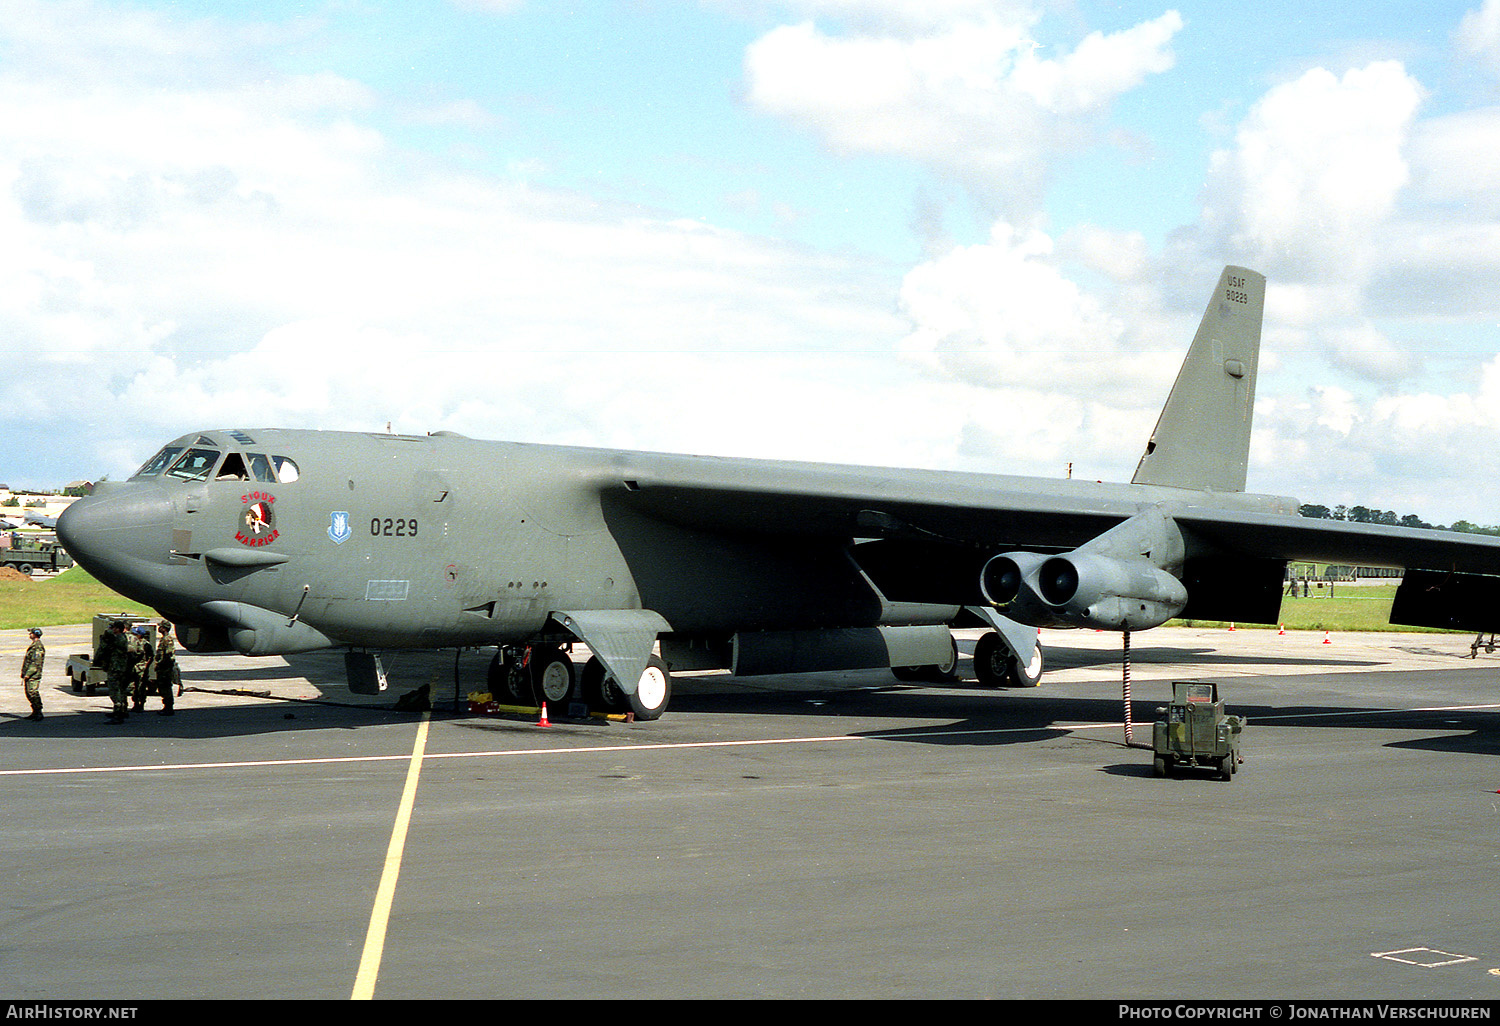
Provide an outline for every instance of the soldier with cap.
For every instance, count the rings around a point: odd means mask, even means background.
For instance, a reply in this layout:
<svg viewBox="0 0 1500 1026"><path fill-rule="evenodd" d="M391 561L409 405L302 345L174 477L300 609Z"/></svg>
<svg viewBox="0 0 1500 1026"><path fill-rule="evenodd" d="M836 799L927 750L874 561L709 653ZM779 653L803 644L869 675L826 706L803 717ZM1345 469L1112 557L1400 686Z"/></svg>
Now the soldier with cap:
<svg viewBox="0 0 1500 1026"><path fill-rule="evenodd" d="M174 712L174 687L177 695L181 694L180 672L175 657L175 648L172 636L172 625L165 619L158 623L157 632L158 638L155 652L148 671L152 679L151 689L162 697L164 707L158 714L170 717Z"/></svg>
<svg viewBox="0 0 1500 1026"><path fill-rule="evenodd" d="M21 672L25 693L33 712L26 718L34 721L43 719L40 685L45 655L45 649L41 641L42 631L34 626L27 631L31 641L23 659Z"/></svg>

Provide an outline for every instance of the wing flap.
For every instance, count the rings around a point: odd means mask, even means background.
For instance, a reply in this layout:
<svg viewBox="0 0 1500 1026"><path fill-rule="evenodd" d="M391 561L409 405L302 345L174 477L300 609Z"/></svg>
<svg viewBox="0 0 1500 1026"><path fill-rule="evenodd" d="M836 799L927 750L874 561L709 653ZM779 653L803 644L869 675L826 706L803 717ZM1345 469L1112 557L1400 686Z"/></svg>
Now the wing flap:
<svg viewBox="0 0 1500 1026"><path fill-rule="evenodd" d="M1460 570L1469 573L1500 575L1500 537L1239 511L1195 507L1172 515L1196 537L1222 553L1289 560L1413 569Z"/></svg>

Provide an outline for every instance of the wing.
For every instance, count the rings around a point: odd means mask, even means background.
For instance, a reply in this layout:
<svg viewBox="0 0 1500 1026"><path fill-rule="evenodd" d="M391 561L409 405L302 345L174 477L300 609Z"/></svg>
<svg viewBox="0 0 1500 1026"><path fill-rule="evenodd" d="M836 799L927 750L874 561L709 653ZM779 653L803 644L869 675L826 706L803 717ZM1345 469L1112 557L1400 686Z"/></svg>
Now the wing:
<svg viewBox="0 0 1500 1026"><path fill-rule="evenodd" d="M847 546L860 568L888 600L977 606L991 599L982 582L991 560L1006 554L1065 555L1088 553L1091 560L1167 572L1185 586L1189 603L1171 614L1254 623L1276 622L1287 562L1294 560L1391 567L1431 572L1409 576L1396 610L1408 625L1500 629L1500 537L1304 518L1291 498L1237 493L1215 493L1151 486L776 462L637 455L600 483L603 503L649 519L703 533L775 539L836 541ZM1130 526L1156 516L1146 534Z"/></svg>

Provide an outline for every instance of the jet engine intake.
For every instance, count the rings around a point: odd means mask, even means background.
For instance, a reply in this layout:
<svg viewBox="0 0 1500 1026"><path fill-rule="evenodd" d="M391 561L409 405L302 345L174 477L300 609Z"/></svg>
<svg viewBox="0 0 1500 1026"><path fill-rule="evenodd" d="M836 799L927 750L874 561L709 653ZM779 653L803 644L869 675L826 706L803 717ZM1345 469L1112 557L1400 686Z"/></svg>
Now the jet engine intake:
<svg viewBox="0 0 1500 1026"><path fill-rule="evenodd" d="M981 589L987 600L1010 618L1035 627L1081 627L1116 630L1140 630L1158 626L1180 613L1188 601L1187 591L1177 578L1143 559L1124 559L1077 550L1068 554L1050 557L1035 553L1009 553L991 558L981 573Z"/></svg>
<svg viewBox="0 0 1500 1026"><path fill-rule="evenodd" d="M991 557L981 570L980 581L981 594L988 603L1000 609L1006 609L1023 597L1027 591L1027 581L1047 557L1040 554L1027 552L1014 552Z"/></svg>

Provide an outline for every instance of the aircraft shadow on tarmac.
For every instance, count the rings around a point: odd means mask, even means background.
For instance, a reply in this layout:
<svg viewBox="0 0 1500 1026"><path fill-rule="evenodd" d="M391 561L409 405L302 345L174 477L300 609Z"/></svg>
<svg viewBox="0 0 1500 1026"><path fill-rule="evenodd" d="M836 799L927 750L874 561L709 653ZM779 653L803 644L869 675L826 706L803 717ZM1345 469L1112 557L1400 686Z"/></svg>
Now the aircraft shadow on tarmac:
<svg viewBox="0 0 1500 1026"><path fill-rule="evenodd" d="M1083 698L988 690L969 683L918 686L895 683L889 686L856 687L842 691L819 690L724 694L696 692L674 698L674 711L722 714L804 716L811 718L848 717L930 718L948 721L940 724L856 731L852 735L938 745L981 747L1029 743L1072 735L1072 723L1122 723L1123 703L1119 694ZM1500 710L1395 710L1378 707L1310 704L1248 704L1235 702L1230 698L1228 711L1246 717L1252 732L1258 723L1283 728L1320 728L1442 731L1435 739L1393 742L1391 746L1500 755ZM1131 704L1135 741L1149 743L1157 709L1166 703L1165 696L1146 698L1136 695ZM1123 744L1123 726L1114 734L1092 729L1086 736L1108 744Z"/></svg>
<svg viewBox="0 0 1500 1026"><path fill-rule="evenodd" d="M1355 667L1380 665L1380 661L1365 659L1266 655L1262 653L1248 654L1226 653L1210 647L1173 647L1169 646L1139 647L1132 646L1132 664L1167 665L1189 661L1200 664L1229 666L1244 665L1271 665L1282 666ZM1122 661L1122 650L1074 649L1047 647L1048 668L1054 670L1068 668L1078 669L1099 666L1119 666Z"/></svg>
<svg viewBox="0 0 1500 1026"><path fill-rule="evenodd" d="M1123 733L1072 734L1069 723L1118 723L1123 718L1118 679L1100 685L1099 697L1071 697L1047 693L1046 687L1016 691L989 689L967 679L939 685L899 683L885 669L772 677L680 676L675 679L673 704L662 724L678 715L775 716L828 720L835 731L840 717L938 720L942 723L851 732L856 736L934 745L990 746L1032 743L1070 736L1121 746ZM103 701L97 715L50 717L44 730L28 727L26 736L46 737L127 734L182 738L211 738L330 728L352 729L413 719L413 713L393 709L398 697L424 683L431 684L435 715L466 717L465 694L481 688L488 653L467 651L457 661L450 651L388 658L392 688L378 700L353 701L346 688L342 652L317 652L249 666L196 670L184 659L182 677L189 690L175 718L157 717L154 698L145 714L132 717L122 728L105 724ZM1242 704L1230 692L1229 711L1247 717L1253 731L1258 721L1282 727L1321 727L1435 730L1434 737L1390 743L1394 747L1500 756L1500 711L1398 711L1377 706ZM1230 666L1250 662L1326 667L1379 665L1371 660L1221 655L1208 648L1157 647L1134 650L1133 661L1141 664L1204 663ZM273 699L236 706L193 707L192 688L270 696L270 689L255 686L288 680L306 681L322 694L315 700ZM1136 741L1149 743L1157 708L1166 702L1166 685L1160 681L1138 681L1132 708ZM1052 669L1118 664L1117 652L1052 648L1047 651ZM477 728L499 730L526 728L525 718L471 720ZM1300 686L1298 676L1277 677L1277 690L1291 698ZM965 653L958 670L965 675L973 670ZM19 730L6 730L6 737L23 737ZM1138 767L1120 766L1119 771L1135 773Z"/></svg>

